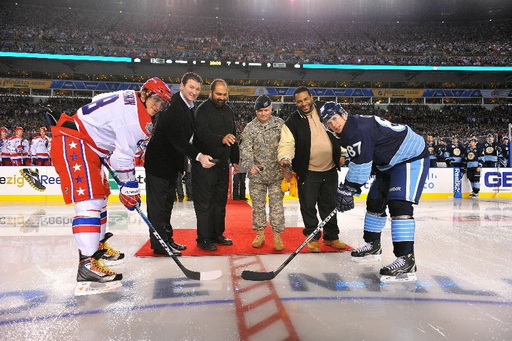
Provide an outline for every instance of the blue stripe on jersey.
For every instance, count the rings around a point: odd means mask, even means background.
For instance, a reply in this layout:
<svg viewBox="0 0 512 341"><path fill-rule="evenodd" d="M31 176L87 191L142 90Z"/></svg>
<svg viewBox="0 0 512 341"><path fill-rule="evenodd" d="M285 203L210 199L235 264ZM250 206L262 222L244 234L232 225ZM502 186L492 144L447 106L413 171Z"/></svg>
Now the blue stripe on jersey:
<svg viewBox="0 0 512 341"><path fill-rule="evenodd" d="M425 147L425 142L423 138L419 135L415 133L407 126L407 134L405 138L400 147L387 166L377 166L378 170L384 171L389 169L395 165L399 163L403 162L417 156L421 154Z"/></svg>
<svg viewBox="0 0 512 341"><path fill-rule="evenodd" d="M373 214L366 213L364 223L364 230L370 232L381 233L385 226L387 219L386 215L384 217L372 215Z"/></svg>
<svg viewBox="0 0 512 341"><path fill-rule="evenodd" d="M416 202L417 192L419 188L419 183L421 179L421 174L422 176L425 160L421 159L406 164L406 174L407 178L406 185L407 185L406 200L412 202Z"/></svg>
<svg viewBox="0 0 512 341"><path fill-rule="evenodd" d="M73 226L86 225L90 225L100 226L100 218L98 217L76 217L75 219L74 217L72 224Z"/></svg>
<svg viewBox="0 0 512 341"><path fill-rule="evenodd" d="M415 225L415 219L408 219L406 220L392 220L391 225L392 242L396 242L409 241L414 241Z"/></svg>
<svg viewBox="0 0 512 341"><path fill-rule="evenodd" d="M357 164L353 162L349 163L349 170L346 176L346 180L353 183L361 184L365 184L368 180L370 178L372 165L372 161L362 164Z"/></svg>

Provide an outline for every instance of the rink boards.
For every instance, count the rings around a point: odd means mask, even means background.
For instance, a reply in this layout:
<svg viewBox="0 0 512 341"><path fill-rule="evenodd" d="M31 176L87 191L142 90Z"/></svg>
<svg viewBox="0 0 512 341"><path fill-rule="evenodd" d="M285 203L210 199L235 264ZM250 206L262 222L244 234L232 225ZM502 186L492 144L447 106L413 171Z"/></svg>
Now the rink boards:
<svg viewBox="0 0 512 341"><path fill-rule="evenodd" d="M60 186L60 179L54 168L50 166L17 167L13 166L2 166L0 170L0 202L22 201L52 202L63 203ZM459 168L431 168L429 172L421 199L465 198L471 193L471 187L468 179L461 172ZM512 168L483 168L481 173L480 190L480 197L488 198L497 197L512 197ZM22 176L21 172L25 167L39 172L39 180L45 189L37 190ZM145 198L145 171L143 167L136 167L136 178L139 183L142 197ZM114 180L109 176L112 192L111 200L117 201L118 187ZM370 179L364 186L360 200L365 198L372 180ZM348 168L342 168L339 174L340 182L345 178ZM294 198L286 196L287 200Z"/></svg>

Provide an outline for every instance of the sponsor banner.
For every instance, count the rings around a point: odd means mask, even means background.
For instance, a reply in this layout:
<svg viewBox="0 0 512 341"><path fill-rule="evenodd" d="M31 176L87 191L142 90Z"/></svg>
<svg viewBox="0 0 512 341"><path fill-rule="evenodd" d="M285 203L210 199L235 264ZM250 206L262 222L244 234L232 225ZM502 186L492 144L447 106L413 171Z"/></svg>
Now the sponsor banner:
<svg viewBox="0 0 512 341"><path fill-rule="evenodd" d="M424 89L374 89L372 90L374 98L375 97L398 97L417 98L422 97L424 93Z"/></svg>
<svg viewBox="0 0 512 341"><path fill-rule="evenodd" d="M60 183L60 178L53 167L26 167L0 166L0 201L62 201ZM471 187L465 175L460 177L460 183L456 184L455 168L430 168L423 191L422 198L446 198L456 196L467 197L471 191ZM483 168L481 174L481 184L480 197L492 197L498 194L508 197L512 197L512 168ZM136 179L139 184L140 191L143 198L145 197L145 171L143 167L136 167ZM109 180L112 191L111 201L118 201L119 187L109 174ZM366 197L373 179L370 179L362 188L362 198ZM349 169L345 167L339 171L339 180L343 182Z"/></svg>
<svg viewBox="0 0 512 341"><path fill-rule="evenodd" d="M11 88L16 88L20 87L25 88L29 88L48 89L50 86L52 81L50 80L27 79L8 78L0 78L0 87Z"/></svg>

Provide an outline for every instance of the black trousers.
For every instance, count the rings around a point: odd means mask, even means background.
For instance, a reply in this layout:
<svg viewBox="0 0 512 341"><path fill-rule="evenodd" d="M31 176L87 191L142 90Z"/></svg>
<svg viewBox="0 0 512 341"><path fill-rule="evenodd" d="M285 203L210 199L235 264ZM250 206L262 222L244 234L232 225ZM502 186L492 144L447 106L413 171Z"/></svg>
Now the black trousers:
<svg viewBox="0 0 512 341"><path fill-rule="evenodd" d="M221 236L225 230L225 221L229 176L229 167L218 164L211 168L205 169L199 162L194 161L192 167L192 186L194 197L194 205L197 221L197 241L200 242L209 239Z"/></svg>
<svg viewBox="0 0 512 341"><path fill-rule="evenodd" d="M233 199L236 200L245 200L246 196L246 187L245 183L246 179L246 173L238 173L233 176Z"/></svg>
<svg viewBox="0 0 512 341"><path fill-rule="evenodd" d="M328 171L318 172L308 171L304 174L298 177L298 186L300 209L303 219L305 227L303 231L304 235L309 235L315 230L319 223L317 216L317 205L319 215L322 220L326 218L336 207L335 197L338 185L338 176L336 167ZM336 214L330 220L323 228L323 240L338 240L339 231ZM316 241L320 238L321 232L315 237Z"/></svg>
<svg viewBox="0 0 512 341"><path fill-rule="evenodd" d="M146 173L146 199L148 219L163 239L172 242L173 231L171 223L171 215L174 204L174 200L176 196L176 187L178 174L176 171L170 179L167 179L154 176L149 173ZM159 249L163 250L163 248L151 231L149 234L152 249Z"/></svg>

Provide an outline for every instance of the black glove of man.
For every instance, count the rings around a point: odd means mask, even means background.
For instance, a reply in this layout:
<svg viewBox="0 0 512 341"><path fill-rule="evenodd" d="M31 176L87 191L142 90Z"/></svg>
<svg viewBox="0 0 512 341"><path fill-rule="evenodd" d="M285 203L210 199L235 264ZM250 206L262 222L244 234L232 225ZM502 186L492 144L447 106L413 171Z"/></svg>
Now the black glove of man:
<svg viewBox="0 0 512 341"><path fill-rule="evenodd" d="M337 209L339 212L343 212L348 211L354 208L354 200L353 196L357 193L357 190L353 188L346 185L340 183L340 184L337 190L336 201Z"/></svg>

